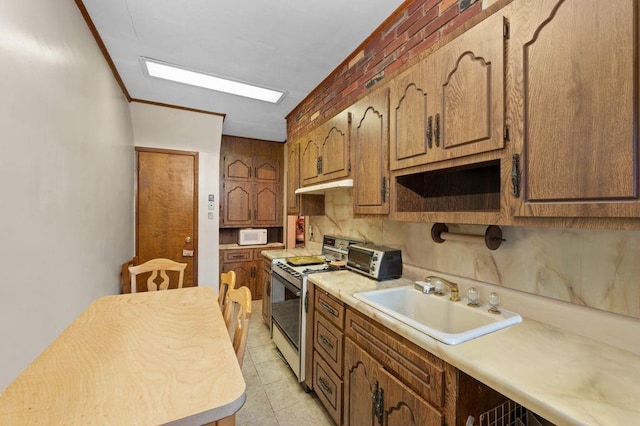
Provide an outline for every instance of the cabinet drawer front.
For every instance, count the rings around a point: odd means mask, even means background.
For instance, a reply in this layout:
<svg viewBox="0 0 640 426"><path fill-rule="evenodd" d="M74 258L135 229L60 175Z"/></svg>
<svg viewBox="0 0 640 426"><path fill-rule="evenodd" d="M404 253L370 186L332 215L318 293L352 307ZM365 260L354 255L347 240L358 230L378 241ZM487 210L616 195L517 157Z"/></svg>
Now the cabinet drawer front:
<svg viewBox="0 0 640 426"><path fill-rule="evenodd" d="M223 254L223 260L226 264L226 262L234 262L251 261L253 258L252 254L252 250L248 249L249 250L225 250Z"/></svg>
<svg viewBox="0 0 640 426"><path fill-rule="evenodd" d="M342 415L342 402L343 382L331 369L317 353L314 353L313 373L314 389L318 397L337 425L341 425Z"/></svg>
<svg viewBox="0 0 640 426"><path fill-rule="evenodd" d="M344 343L343 333L334 326L321 315L317 315L315 319L314 336L314 347L317 352L321 354L324 359L337 374L341 376L343 357L343 341Z"/></svg>
<svg viewBox="0 0 640 426"><path fill-rule="evenodd" d="M401 379L411 389L430 403L438 408L444 407L444 361L407 340L353 311L349 308L346 313L346 334L385 366L390 372Z"/></svg>
<svg viewBox="0 0 640 426"><path fill-rule="evenodd" d="M337 327L342 331L344 327L344 319L345 309L343 304L322 290L316 291L315 304L315 309L323 315Z"/></svg>

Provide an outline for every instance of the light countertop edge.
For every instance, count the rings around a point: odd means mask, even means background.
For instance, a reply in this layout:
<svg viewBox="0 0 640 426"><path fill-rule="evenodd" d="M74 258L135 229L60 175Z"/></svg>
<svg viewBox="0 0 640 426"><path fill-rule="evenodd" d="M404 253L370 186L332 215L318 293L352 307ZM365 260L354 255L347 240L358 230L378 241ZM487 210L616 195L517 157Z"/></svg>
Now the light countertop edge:
<svg viewBox="0 0 640 426"><path fill-rule="evenodd" d="M526 317L521 323L457 345L446 345L416 330L354 298L353 293L410 284L410 280L402 279L378 282L348 271L309 275L310 281L356 310L378 322L539 415L557 424L582 424L601 425L636 424L640 418L640 356Z"/></svg>

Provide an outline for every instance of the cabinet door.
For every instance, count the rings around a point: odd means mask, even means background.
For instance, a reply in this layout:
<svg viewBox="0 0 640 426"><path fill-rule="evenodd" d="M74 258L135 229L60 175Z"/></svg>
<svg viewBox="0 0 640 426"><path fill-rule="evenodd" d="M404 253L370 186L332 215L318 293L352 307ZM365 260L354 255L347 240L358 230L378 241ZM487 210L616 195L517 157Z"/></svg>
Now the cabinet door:
<svg viewBox="0 0 640 426"><path fill-rule="evenodd" d="M262 276L262 316L264 321L269 328L271 325L271 272L270 261L265 260L263 261Z"/></svg>
<svg viewBox="0 0 640 426"><path fill-rule="evenodd" d="M252 272L253 262L241 262L233 263L229 262L222 265L222 272L226 273L233 270L236 274L236 288L243 286L248 286L251 291L250 283L252 279ZM252 299L253 297L253 291L252 293Z"/></svg>
<svg viewBox="0 0 640 426"><path fill-rule="evenodd" d="M414 392L384 369L379 370L379 387L382 391L383 399L383 425L393 426L443 425L443 415L437 410L430 405Z"/></svg>
<svg viewBox="0 0 640 426"><path fill-rule="evenodd" d="M248 226L252 224L253 208L253 183L249 181L238 181L228 180L223 183L223 199L221 216L223 225L228 226Z"/></svg>
<svg viewBox="0 0 640 426"><path fill-rule="evenodd" d="M433 113L431 109L436 102L431 99L434 94L427 82L429 81L424 71L429 59L426 61L420 62L393 79L390 83L390 166L391 170L395 170L427 163L434 156L431 152L434 148L433 141Z"/></svg>
<svg viewBox="0 0 640 426"><path fill-rule="evenodd" d="M615 1L615 7L602 8L602 2L595 0L519 0L511 18L511 36L508 63L513 64L517 112L520 118L514 154L519 155L522 182L521 193L514 191L514 214L518 216L605 217L638 217L640 210L638 199L638 60L638 1Z"/></svg>
<svg viewBox="0 0 640 426"><path fill-rule="evenodd" d="M221 151L222 155L222 169L223 179L242 179L246 180L251 178L253 174L252 159L252 147L249 141L243 139L225 135L222 139Z"/></svg>
<svg viewBox="0 0 640 426"><path fill-rule="evenodd" d="M282 149L279 145L281 144L264 142L260 144L254 144L253 149L253 175L256 182L281 182L281 161Z"/></svg>
<svg viewBox="0 0 640 426"><path fill-rule="evenodd" d="M282 225L280 219L280 212L282 208L281 188L278 183L255 183L255 203L253 216L253 224L260 226L275 226Z"/></svg>
<svg viewBox="0 0 640 426"><path fill-rule="evenodd" d="M377 425L377 419L374 415L374 393L376 384L378 381L378 372L381 367L381 365L348 338L345 342L344 359L344 372L343 376L344 384L343 398L344 402L343 411L343 420L345 425L359 426L364 425Z"/></svg>
<svg viewBox="0 0 640 426"><path fill-rule="evenodd" d="M428 76L437 82L437 100L439 104L435 106L433 119L433 141L436 148L435 160L444 160L504 148L504 48L505 18L498 13L472 28L441 48L431 57L430 66L426 71Z"/></svg>
<svg viewBox="0 0 640 426"><path fill-rule="evenodd" d="M347 177L350 173L350 154L349 133L350 115L348 111L344 111L337 115L320 127L319 141L321 157L320 158L320 170L321 174L320 181L327 181Z"/></svg>
<svg viewBox="0 0 640 426"><path fill-rule="evenodd" d="M287 196L286 200L287 206L287 213L290 215L298 215L300 212L300 196L295 194L295 190L299 188L300 184L300 144L296 141L291 141L286 144L287 148Z"/></svg>
<svg viewBox="0 0 640 426"><path fill-rule="evenodd" d="M354 214L389 214L389 163L388 118L389 104L388 89L383 89L371 94L355 104L350 110L352 113L351 142L353 149L354 166L353 170L354 188Z"/></svg>
<svg viewBox="0 0 640 426"><path fill-rule="evenodd" d="M303 139L300 145L300 184L303 186L309 185L315 183L319 178L320 173L318 165L318 160L320 156L320 148L315 138L315 131L313 131Z"/></svg>

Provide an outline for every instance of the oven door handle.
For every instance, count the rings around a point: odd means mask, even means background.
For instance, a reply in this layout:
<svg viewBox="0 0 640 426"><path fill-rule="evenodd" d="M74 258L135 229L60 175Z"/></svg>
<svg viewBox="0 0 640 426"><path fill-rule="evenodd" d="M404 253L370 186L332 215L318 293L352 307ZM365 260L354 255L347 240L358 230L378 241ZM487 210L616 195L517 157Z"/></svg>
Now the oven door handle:
<svg viewBox="0 0 640 426"><path fill-rule="evenodd" d="M300 297L301 295L301 290L283 278L278 275L277 275L279 279L277 281L285 287L292 292L293 292L296 297Z"/></svg>

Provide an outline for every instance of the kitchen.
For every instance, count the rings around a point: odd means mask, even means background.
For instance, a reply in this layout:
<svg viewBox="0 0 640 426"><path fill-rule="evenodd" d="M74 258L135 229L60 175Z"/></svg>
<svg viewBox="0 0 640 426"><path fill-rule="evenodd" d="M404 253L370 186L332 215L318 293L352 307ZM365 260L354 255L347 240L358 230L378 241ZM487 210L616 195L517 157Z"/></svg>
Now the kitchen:
<svg viewBox="0 0 640 426"><path fill-rule="evenodd" d="M8 285L3 297L3 337L16 352L5 349L12 371L3 371L3 383L7 383L38 354L83 307L96 297L117 292L117 271L105 270L104 264L118 265L133 254L131 212L134 168L125 145L111 146L133 138L127 109L142 110L148 106L132 103L130 108L86 33L72 8L55 11L52 5L42 4L43 13L36 18L47 23L47 15L71 24L63 31L51 22L52 32L60 37L76 28L82 35L76 35L92 65L88 65L92 81L82 78L87 69L59 68L74 58L51 49L48 56L35 57L28 39L21 39L21 50L10 50L10 46L3 44L16 68L4 81L3 92L10 94L15 103L6 104L3 125L9 132L6 139L24 143L3 144L2 175L11 204L20 208L4 212L2 253L7 266L28 264L28 259L38 259L43 267L27 273L8 267ZM431 220L421 223L354 216L349 207L353 202L351 190L343 189L325 194L324 205L325 215L309 215L306 239L310 248L320 249L322 235L329 234L368 239L386 245L401 247L406 271L412 268L441 271L564 302L566 311L571 312L583 305L595 319L587 328L598 328L610 318L635 325L639 314L636 256L639 240L632 221L609 219L573 227L571 218L548 227L531 218L524 226L503 226L504 245L493 253L480 246L447 242L438 246L430 240ZM159 113L158 123L172 117L182 128L191 128L202 141L205 131L197 132L192 129L215 128L221 134L222 119L214 116L203 118L194 113ZM97 152L88 149L72 127L78 124L93 131L104 150ZM51 285L51 276L94 276L96 270L101 271L94 286L86 289L81 278ZM600 332L608 337L610 345L626 345L626 349L637 354L633 339L617 335L606 328ZM8 28L27 28L13 33L12 38L27 31L35 31L27 18L21 15L10 15L16 17ZM203 143L211 169L205 172L214 177L218 175L216 148ZM73 120L84 108L94 112L108 110L107 119ZM483 226L453 224L452 232L482 234ZM213 244L200 252L201 257L216 258L217 227L212 226ZM76 87L94 94L93 99L102 99L106 90L108 100L99 106L92 105ZM215 282L219 271L212 266L199 279ZM29 149L29 140L52 140L37 151ZM32 64L49 67L50 73L43 75L30 68ZM63 98L70 100L52 111L50 103ZM77 223L87 224L86 232L79 236L76 230ZM17 189L9 185L21 180L28 186ZM210 184L202 193L217 192L216 184ZM95 240L100 242L101 253L95 256ZM92 163L91 173L82 165L86 160ZM62 145L69 140L77 142L70 148ZM409 279L423 278L416 270ZM87 207L69 210L68 205ZM28 221L28 227L14 226ZM293 134L303 135L304 129Z"/></svg>

